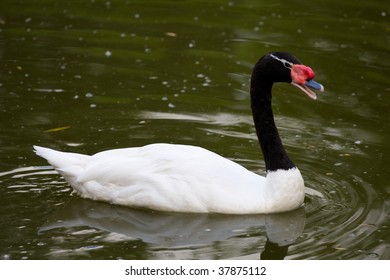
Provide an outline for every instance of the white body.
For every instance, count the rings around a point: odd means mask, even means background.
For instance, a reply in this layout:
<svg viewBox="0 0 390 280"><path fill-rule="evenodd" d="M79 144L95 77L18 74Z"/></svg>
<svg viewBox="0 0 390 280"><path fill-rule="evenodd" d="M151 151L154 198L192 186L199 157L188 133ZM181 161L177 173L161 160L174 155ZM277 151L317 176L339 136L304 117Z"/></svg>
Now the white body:
<svg viewBox="0 0 390 280"><path fill-rule="evenodd" d="M268 172L267 177L260 176L231 161L205 149L193 146L165 144L153 144L144 147L119 149L106 151L91 156L72 153L66 153L35 146L36 153L47 160L66 180L80 196L95 200L104 201L119 205L150 208L155 210L179 212L212 213L245 214L286 212L297 208L302 205L304 197L304 184L302 176L297 168Z"/></svg>

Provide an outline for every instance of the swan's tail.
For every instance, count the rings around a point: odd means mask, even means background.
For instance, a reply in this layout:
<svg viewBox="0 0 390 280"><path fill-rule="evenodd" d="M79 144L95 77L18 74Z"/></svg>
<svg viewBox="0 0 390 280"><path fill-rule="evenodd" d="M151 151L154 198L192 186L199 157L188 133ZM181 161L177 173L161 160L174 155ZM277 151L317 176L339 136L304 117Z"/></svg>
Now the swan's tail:
<svg viewBox="0 0 390 280"><path fill-rule="evenodd" d="M76 176L83 170L87 159L89 158L89 156L80 154L63 152L58 151L51 149L38 146L34 146L34 152L39 156L47 160L50 165L51 165L60 173L67 179L70 175L71 177Z"/></svg>

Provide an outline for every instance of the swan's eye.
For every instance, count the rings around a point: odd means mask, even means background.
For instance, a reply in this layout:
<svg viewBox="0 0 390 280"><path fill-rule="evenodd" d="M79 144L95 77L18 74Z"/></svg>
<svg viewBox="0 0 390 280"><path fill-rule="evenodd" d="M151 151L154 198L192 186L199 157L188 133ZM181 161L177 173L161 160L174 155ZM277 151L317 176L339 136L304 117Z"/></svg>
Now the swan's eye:
<svg viewBox="0 0 390 280"><path fill-rule="evenodd" d="M291 69L292 63L288 62L289 61L284 61L283 63L284 67L289 68L287 69Z"/></svg>

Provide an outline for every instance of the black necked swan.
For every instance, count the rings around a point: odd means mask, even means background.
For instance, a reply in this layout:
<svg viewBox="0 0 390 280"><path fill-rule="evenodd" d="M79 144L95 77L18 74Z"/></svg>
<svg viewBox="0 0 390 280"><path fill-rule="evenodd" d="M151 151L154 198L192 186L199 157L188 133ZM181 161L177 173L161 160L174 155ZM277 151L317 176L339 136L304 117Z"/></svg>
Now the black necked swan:
<svg viewBox="0 0 390 280"><path fill-rule="evenodd" d="M73 153L61 152L46 148L34 146L36 154L44 158L58 171L80 196L94 200L105 201L113 204L164 211L203 213L247 214L284 212L296 209L303 204L305 193L304 181L299 170L289 158L283 146L275 124L271 104L273 83L278 82L287 82L299 88L311 98L316 100L316 95L311 89L323 91L323 86L313 80L315 74L311 68L303 65L291 54L282 52L274 52L263 55L255 65L252 73L250 91L252 112L257 135L264 158L266 169L266 177L253 173L240 165L215 153L199 147L188 145L164 144L155 144L139 147L117 149L100 152L91 156Z"/></svg>

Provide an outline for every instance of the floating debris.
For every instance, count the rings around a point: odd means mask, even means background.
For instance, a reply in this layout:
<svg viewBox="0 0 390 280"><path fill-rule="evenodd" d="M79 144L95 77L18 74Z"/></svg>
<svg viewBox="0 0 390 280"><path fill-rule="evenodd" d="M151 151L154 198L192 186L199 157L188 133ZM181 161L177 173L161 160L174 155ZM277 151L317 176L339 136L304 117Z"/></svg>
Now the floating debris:
<svg viewBox="0 0 390 280"><path fill-rule="evenodd" d="M67 129L68 129L72 126L62 126L64 127L59 127L46 130L43 132L56 132L61 131Z"/></svg>

